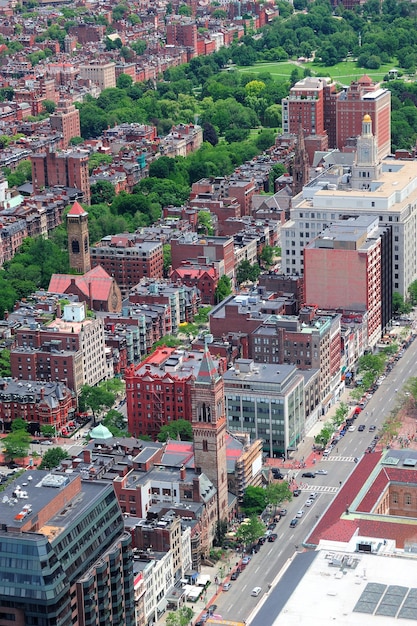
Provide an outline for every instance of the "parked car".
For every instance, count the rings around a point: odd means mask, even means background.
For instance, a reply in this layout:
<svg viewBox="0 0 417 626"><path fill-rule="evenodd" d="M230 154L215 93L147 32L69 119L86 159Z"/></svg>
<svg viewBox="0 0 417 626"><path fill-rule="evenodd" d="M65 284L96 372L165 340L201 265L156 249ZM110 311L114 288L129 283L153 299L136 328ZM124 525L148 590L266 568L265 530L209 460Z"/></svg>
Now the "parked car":
<svg viewBox="0 0 417 626"><path fill-rule="evenodd" d="M296 497L300 496L301 492L301 490L299 489L295 489L293 492L293 496Z"/></svg>
<svg viewBox="0 0 417 626"><path fill-rule="evenodd" d="M359 425L358 430L360 432L364 431L366 427L364 424L360 424L362 425Z"/></svg>
<svg viewBox="0 0 417 626"><path fill-rule="evenodd" d="M42 443L40 444L47 445L53 445L53 441L49 440L44 440L40 442Z"/></svg>
<svg viewBox="0 0 417 626"><path fill-rule="evenodd" d="M298 519L296 518L295 518L291 520L290 524L290 528L292 528L296 527L298 523Z"/></svg>
<svg viewBox="0 0 417 626"><path fill-rule="evenodd" d="M41 441L37 439L32 439L30 443L36 445L42 444L41 443Z"/></svg>
<svg viewBox="0 0 417 626"><path fill-rule="evenodd" d="M277 537L277 534L274 533L272 534L268 537L268 542L272 542L276 541Z"/></svg>
<svg viewBox="0 0 417 626"><path fill-rule="evenodd" d="M266 541L266 537L260 537L258 540L258 544L261 545L263 545Z"/></svg>
<svg viewBox="0 0 417 626"><path fill-rule="evenodd" d="M354 432L356 428L354 425L352 425L348 427L348 431L350 432Z"/></svg>
<svg viewBox="0 0 417 626"><path fill-rule="evenodd" d="M213 615L213 612L214 614L217 608L217 605L215 604L213 604L208 607L208 613L210 616Z"/></svg>
<svg viewBox="0 0 417 626"><path fill-rule="evenodd" d="M235 570L231 575L231 580L233 580L233 581L237 580L237 579L240 574L239 570Z"/></svg>
<svg viewBox="0 0 417 626"><path fill-rule="evenodd" d="M272 524L271 522L268 526L269 531L270 530L274 530L276 526L276 524L274 521Z"/></svg>
<svg viewBox="0 0 417 626"><path fill-rule="evenodd" d="M262 590L261 587L254 587L251 592L251 596L252 596L258 597Z"/></svg>
<svg viewBox="0 0 417 626"><path fill-rule="evenodd" d="M287 514L287 509L283 508L278 511L278 512L280 516L286 516Z"/></svg>
<svg viewBox="0 0 417 626"><path fill-rule="evenodd" d="M315 478L315 475L317 475L313 472L308 472L310 471L302 473L302 477L305 478Z"/></svg>
<svg viewBox="0 0 417 626"><path fill-rule="evenodd" d="M328 473L328 471L323 469L319 469L315 471L315 474L318 475L327 475Z"/></svg>
<svg viewBox="0 0 417 626"><path fill-rule="evenodd" d="M226 582L228 583L224 583L222 589L225 592L229 591L231 587L232 586L230 582Z"/></svg>
<svg viewBox="0 0 417 626"><path fill-rule="evenodd" d="M246 565L250 562L251 558L250 556L245 556L242 560L242 564L245 565Z"/></svg>

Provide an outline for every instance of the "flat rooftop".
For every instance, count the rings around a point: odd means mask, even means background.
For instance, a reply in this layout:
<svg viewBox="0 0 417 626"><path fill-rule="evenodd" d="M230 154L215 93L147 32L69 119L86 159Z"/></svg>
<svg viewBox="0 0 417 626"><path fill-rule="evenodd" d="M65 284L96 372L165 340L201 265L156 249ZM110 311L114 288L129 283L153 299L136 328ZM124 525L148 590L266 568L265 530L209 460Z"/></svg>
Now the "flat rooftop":
<svg viewBox="0 0 417 626"><path fill-rule="evenodd" d="M291 626L306 624L310 626L325 626L329 625L346 626L409 626L410 620L417 621L417 600L416 563L415 558L402 556L380 556L323 549L315 552L298 554L277 585L270 594L260 610L249 623L253 626L268 626L285 624Z"/></svg>

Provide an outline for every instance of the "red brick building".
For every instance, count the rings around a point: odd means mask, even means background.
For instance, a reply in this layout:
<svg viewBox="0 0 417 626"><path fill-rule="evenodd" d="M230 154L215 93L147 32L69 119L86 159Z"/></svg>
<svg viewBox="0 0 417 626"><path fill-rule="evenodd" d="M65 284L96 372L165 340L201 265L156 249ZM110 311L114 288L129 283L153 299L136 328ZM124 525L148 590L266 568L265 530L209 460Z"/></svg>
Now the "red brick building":
<svg viewBox="0 0 417 626"><path fill-rule="evenodd" d="M235 264L234 245L233 237L216 237L210 236L206 238L199 237L194 233L186 233L185 235L171 240L171 247L172 267L174 270L180 267L184 261L189 261L193 262L204 259L206 263L213 264L218 267L218 272L220 278L224 274L234 279Z"/></svg>
<svg viewBox="0 0 417 626"><path fill-rule="evenodd" d="M372 128L377 144L379 158L385 158L391 151L391 91L381 88L380 83L374 83L369 76L364 75L357 81L353 81L348 89L339 93L336 102L336 148L341 149L346 145L349 138L355 138L362 134L362 122L365 115L369 115L372 120Z"/></svg>
<svg viewBox="0 0 417 626"><path fill-rule="evenodd" d="M67 102L64 100L60 100L56 109L55 112L50 115L50 120L51 128L63 134L63 147L67 148L71 139L74 137L81 137L80 122L80 113L71 102Z"/></svg>
<svg viewBox="0 0 417 626"><path fill-rule="evenodd" d="M38 193L46 187L60 186L76 188L81 190L84 194L82 202L90 204L90 189L88 163L89 157L88 152L78 149L64 152L59 152L51 151L31 155L32 169L32 181L34 193Z"/></svg>
<svg viewBox="0 0 417 626"><path fill-rule="evenodd" d="M215 293L219 278L216 268L202 265L193 265L190 263L184 262L184 264L171 272L170 279L171 281L180 283L185 285L188 287L196 287L199 291L201 304L210 305L215 305Z"/></svg>
<svg viewBox="0 0 417 626"><path fill-rule="evenodd" d="M103 238L98 244L90 249L91 261L91 267L101 265L109 275L113 277L122 291L126 291L138 283L143 278L163 278L163 244L159 241L146 241L138 234L124 233Z"/></svg>

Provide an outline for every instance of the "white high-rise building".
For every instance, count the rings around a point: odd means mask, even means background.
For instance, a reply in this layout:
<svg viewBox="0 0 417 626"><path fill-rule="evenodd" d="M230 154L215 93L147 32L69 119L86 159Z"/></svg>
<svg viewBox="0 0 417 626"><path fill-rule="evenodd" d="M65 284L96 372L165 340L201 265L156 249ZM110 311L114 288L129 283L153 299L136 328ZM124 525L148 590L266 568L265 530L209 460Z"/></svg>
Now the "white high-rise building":
<svg viewBox="0 0 417 626"><path fill-rule="evenodd" d="M302 192L293 199L291 218L281 229L282 254L282 273L303 275L303 248L334 221L346 219L352 216L364 215L377 216L381 226L392 226L392 254L393 290L406 297L410 282L417 280L417 169L415 161L388 159L378 160L375 139L372 133L372 122L369 115L364 115L362 133L358 139L356 157L352 166L335 165L323 172L305 186Z"/></svg>

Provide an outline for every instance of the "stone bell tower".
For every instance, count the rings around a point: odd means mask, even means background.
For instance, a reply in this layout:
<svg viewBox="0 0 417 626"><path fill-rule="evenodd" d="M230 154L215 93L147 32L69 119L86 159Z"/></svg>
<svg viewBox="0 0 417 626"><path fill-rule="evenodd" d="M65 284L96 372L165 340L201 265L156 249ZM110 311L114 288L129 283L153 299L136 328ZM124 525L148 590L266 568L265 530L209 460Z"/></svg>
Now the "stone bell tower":
<svg viewBox="0 0 417 626"><path fill-rule="evenodd" d="M196 470L205 473L215 486L217 490L218 512L218 520L227 520L228 510L228 498L226 448L226 423L224 393L224 380L217 370L207 346L194 384L192 395L192 424L194 440L194 456Z"/></svg>
<svg viewBox="0 0 417 626"><path fill-rule="evenodd" d="M91 269L89 243L88 218L88 214L76 200L67 215L67 224L68 244L70 268L83 275Z"/></svg>

